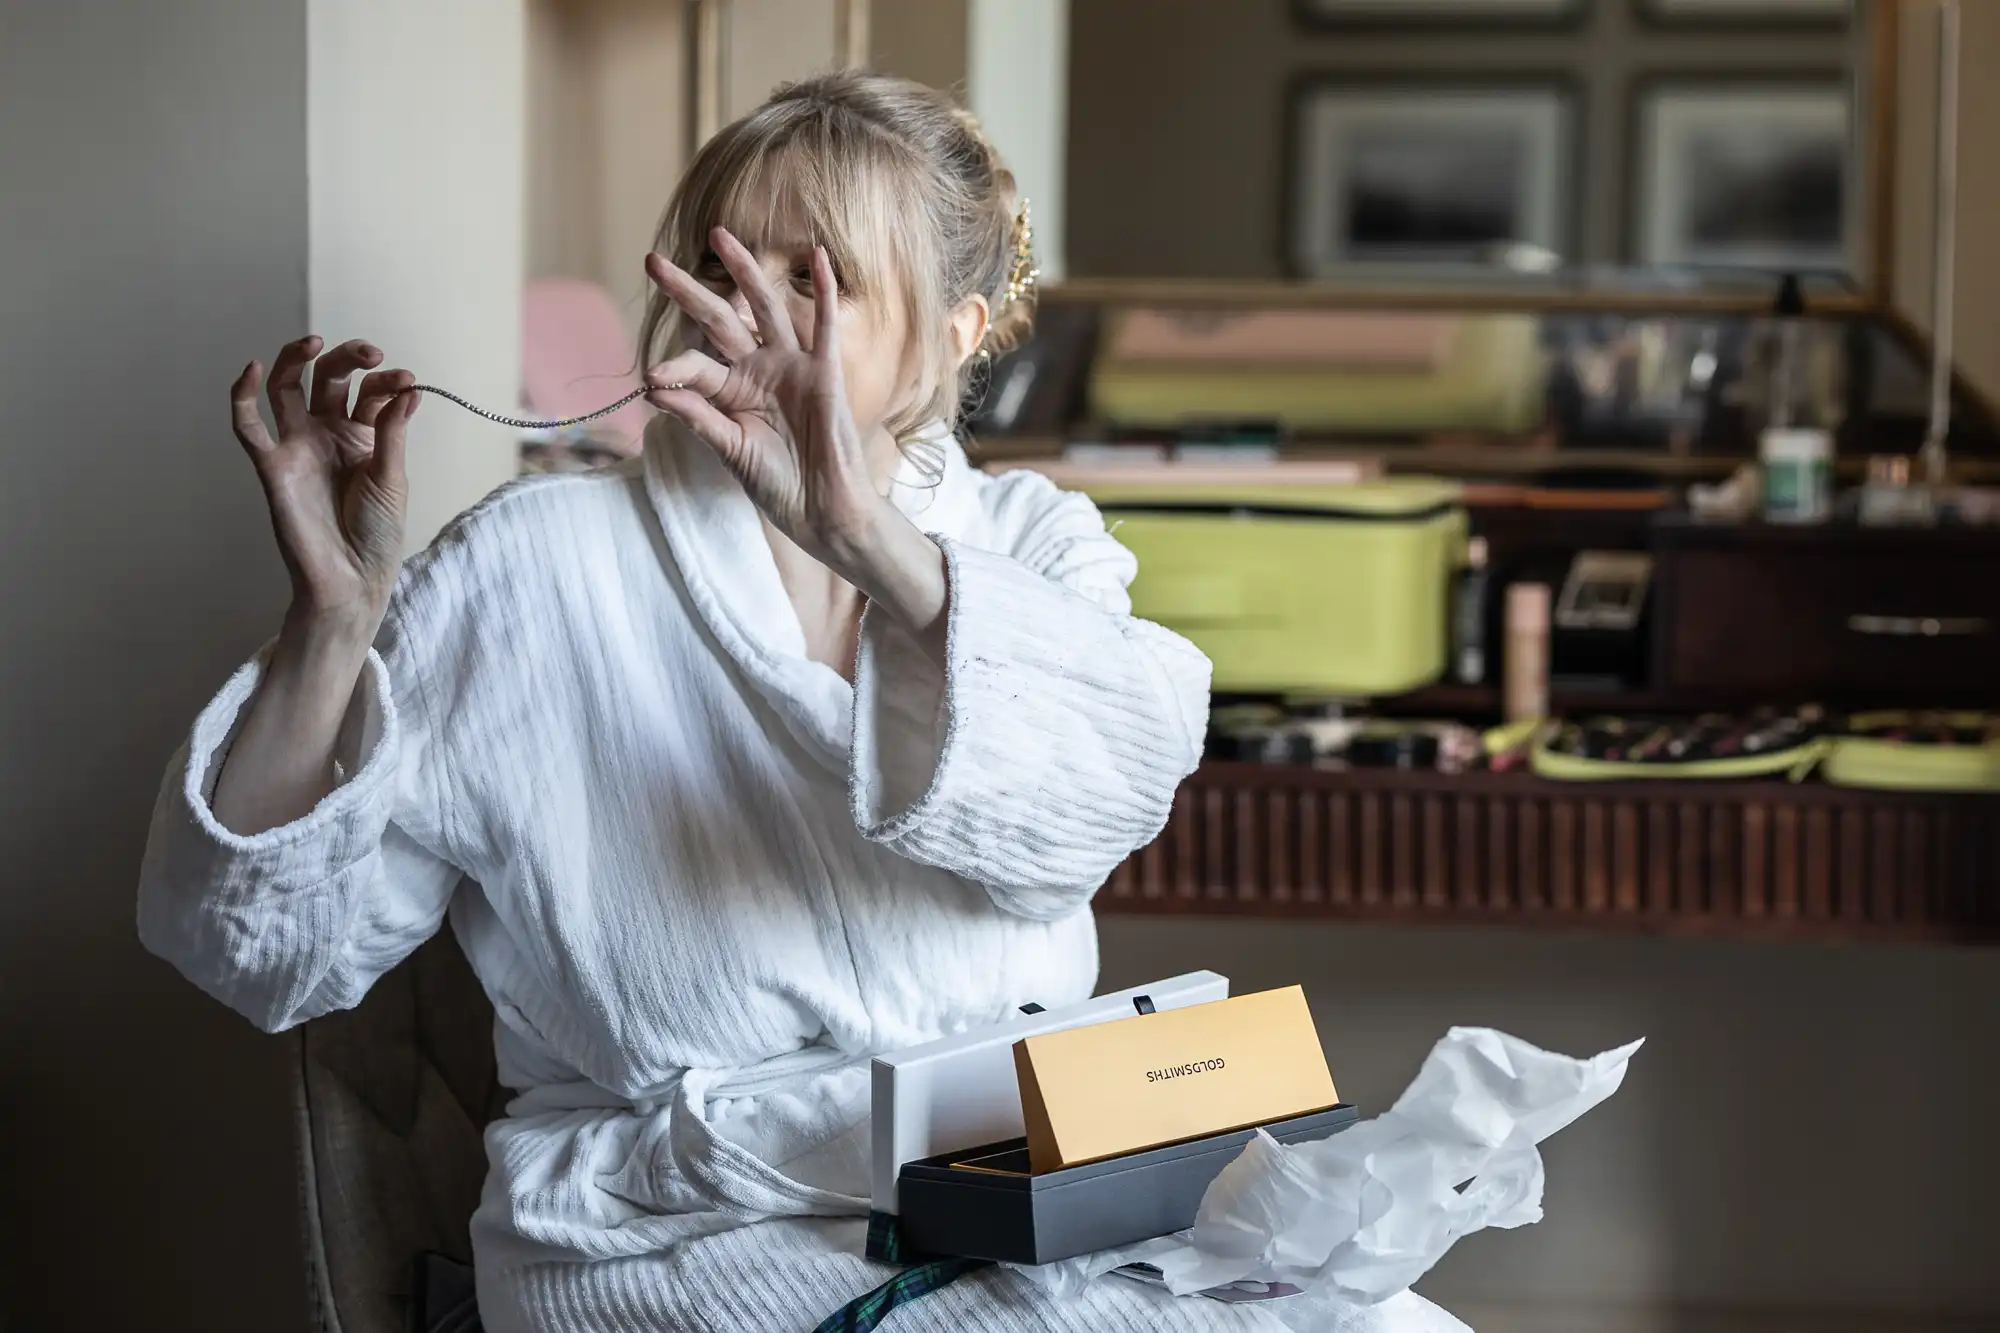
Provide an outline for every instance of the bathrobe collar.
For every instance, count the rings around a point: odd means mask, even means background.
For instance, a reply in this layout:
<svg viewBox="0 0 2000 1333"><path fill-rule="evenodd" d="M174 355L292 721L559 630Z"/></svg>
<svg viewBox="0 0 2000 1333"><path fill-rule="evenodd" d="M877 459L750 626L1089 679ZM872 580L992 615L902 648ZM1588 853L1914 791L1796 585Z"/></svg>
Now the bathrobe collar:
<svg viewBox="0 0 2000 1333"><path fill-rule="evenodd" d="M853 689L837 671L808 657L802 627L783 587L757 509L736 480L708 446L670 418L659 417L647 428L643 451L644 485L692 606L722 650L784 722L793 737L836 772L845 772L852 733ZM949 430L938 422L921 434L919 447L900 466L889 496L897 509L926 532L960 540L971 531L979 511L979 478ZM942 456L942 477L932 485L925 463Z"/></svg>

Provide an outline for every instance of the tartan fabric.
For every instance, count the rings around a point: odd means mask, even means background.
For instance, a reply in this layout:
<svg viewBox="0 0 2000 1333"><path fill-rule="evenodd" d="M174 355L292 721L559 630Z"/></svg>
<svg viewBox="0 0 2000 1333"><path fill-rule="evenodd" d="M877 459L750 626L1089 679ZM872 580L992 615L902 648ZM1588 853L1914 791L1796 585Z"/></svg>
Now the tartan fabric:
<svg viewBox="0 0 2000 1333"><path fill-rule="evenodd" d="M866 1256L876 1262L912 1265L880 1286L835 1311L819 1324L814 1333L870 1333L895 1309L943 1287L965 1275L990 1265L990 1261L959 1258L940 1258L922 1255L909 1245L895 1216L880 1212L870 1212Z"/></svg>
<svg viewBox="0 0 2000 1333"><path fill-rule="evenodd" d="M865 1253L867 1258L877 1262L896 1264L912 1264L934 1256L921 1255L910 1245L901 1230L897 1216L879 1211L870 1211Z"/></svg>
<svg viewBox="0 0 2000 1333"><path fill-rule="evenodd" d="M870 1333L895 1309L946 1286L967 1274L990 1266L990 1261L958 1258L931 1260L907 1269L875 1289L845 1305L822 1321L814 1333Z"/></svg>

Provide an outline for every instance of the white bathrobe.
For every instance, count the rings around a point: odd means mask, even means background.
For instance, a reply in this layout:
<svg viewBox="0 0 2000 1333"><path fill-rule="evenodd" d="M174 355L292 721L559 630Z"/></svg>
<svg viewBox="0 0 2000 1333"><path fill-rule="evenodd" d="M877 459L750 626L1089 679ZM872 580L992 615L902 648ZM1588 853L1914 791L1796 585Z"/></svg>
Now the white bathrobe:
<svg viewBox="0 0 2000 1333"><path fill-rule="evenodd" d="M1097 966L1089 899L1111 870L1163 827L1175 787L1199 760L1209 667L1191 644L1127 613L1133 562L1089 503L1028 472L987 479L950 444L943 481L932 488L906 466L894 499L945 551L949 583L947 659L942 668L885 615L866 616L854 685L810 659L752 503L704 446L660 420L637 463L610 473L522 481L481 503L407 566L357 695L355 741L338 788L298 822L246 838L219 824L207 799L261 662L246 664L201 715L163 785L143 869L138 919L145 944L261 1028L275 1031L352 1004L447 918L495 1006L499 1077L519 1094L487 1135L490 1177L473 1225L481 1309L489 1333L802 1330L893 1273L866 1259L868 1056L996 1020L1028 1001L1054 1007L1089 995ZM1070 1303L1003 1269L980 1272L895 1313L892 1330L1276 1329L1289 1302L1229 1307L1106 1276Z"/></svg>

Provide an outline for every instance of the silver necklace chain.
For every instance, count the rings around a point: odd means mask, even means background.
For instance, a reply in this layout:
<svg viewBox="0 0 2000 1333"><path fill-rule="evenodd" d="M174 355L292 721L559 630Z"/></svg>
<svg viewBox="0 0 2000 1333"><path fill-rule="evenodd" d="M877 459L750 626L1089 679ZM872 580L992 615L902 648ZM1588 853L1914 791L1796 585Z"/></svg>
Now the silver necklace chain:
<svg viewBox="0 0 2000 1333"><path fill-rule="evenodd" d="M508 427L530 430L551 430L581 424L612 414L641 397L650 390L645 387L637 388L606 407L581 415L551 420L536 420L507 416L484 409L449 391L433 386L418 384L411 387L414 391L439 396L478 416ZM669 389L685 387L681 385L668 385Z"/></svg>

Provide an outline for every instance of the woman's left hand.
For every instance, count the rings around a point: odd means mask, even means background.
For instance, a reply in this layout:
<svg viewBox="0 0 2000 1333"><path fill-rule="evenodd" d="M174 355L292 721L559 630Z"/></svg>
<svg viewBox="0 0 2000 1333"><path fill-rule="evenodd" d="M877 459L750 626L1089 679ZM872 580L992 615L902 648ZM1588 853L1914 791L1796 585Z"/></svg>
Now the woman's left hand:
<svg viewBox="0 0 2000 1333"><path fill-rule="evenodd" d="M811 266L815 315L810 349L803 347L785 303L751 253L728 231L717 227L711 244L749 306L757 330L750 328L731 303L658 253L647 258L650 277L704 333L720 360L699 348L683 352L649 371L647 402L684 423L716 451L772 525L816 559L845 574L894 510L876 488L844 386L839 340L840 299L830 261L823 247L814 247Z"/></svg>

